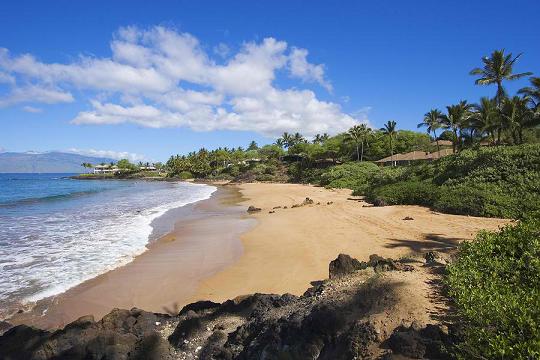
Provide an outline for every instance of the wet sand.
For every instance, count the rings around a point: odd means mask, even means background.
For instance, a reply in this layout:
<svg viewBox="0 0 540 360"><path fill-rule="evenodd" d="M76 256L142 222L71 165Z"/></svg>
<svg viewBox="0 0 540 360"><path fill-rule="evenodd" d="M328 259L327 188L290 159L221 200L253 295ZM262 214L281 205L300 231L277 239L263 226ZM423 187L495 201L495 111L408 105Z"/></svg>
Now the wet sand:
<svg viewBox="0 0 540 360"><path fill-rule="evenodd" d="M242 245L239 239L239 235L255 225L255 220L247 216L244 207L238 205L242 195L233 187L218 187L217 191L208 199L187 206L164 216L177 216L178 220L171 233L148 245L148 250L123 267L115 269L75 287L62 294L39 301L32 311L16 315L8 321L14 324L23 323L46 329L61 327L82 316L92 314L97 320L115 308L129 308L137 307L145 310L164 313L177 313L195 291L200 280L213 274L235 262L242 255Z"/></svg>

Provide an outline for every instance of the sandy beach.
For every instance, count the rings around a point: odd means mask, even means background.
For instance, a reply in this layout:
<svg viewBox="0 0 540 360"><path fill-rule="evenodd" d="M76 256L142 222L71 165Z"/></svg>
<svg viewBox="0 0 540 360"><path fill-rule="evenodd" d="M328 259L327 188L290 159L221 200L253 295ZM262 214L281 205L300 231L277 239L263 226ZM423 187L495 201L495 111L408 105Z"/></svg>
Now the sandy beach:
<svg viewBox="0 0 540 360"><path fill-rule="evenodd" d="M246 206L252 205L263 209L252 216L258 220L257 226L241 237L245 252L238 261L224 270L202 281L190 301L207 299L219 302L244 294L259 293L291 293L299 296L310 286L311 281L322 280L328 278L328 264L341 252L361 260L367 260L370 254L377 254L386 257L398 258L405 255L433 250L442 251L453 247L462 240L471 239L481 229L495 230L507 222L506 220L442 214L417 206L374 207L350 195L350 190L330 190L318 187L294 184L244 184L239 187L247 199L241 203ZM313 205L291 208L295 204L301 203L307 197L313 199ZM414 220L402 220L409 216ZM279 206L288 208L272 209Z"/></svg>
<svg viewBox="0 0 540 360"><path fill-rule="evenodd" d="M9 321L15 324L25 323L44 328L60 327L84 315L92 314L97 320L114 308L139 308L156 312L175 313L186 304L199 300L221 301L256 292L302 294L313 281L328 278L328 263L340 253L345 253L362 260L375 253L387 257L397 258L404 255L432 250L444 251L465 239L471 239L481 229L494 230L508 221L504 220L442 214L417 206L372 207L358 198L351 197L349 190L332 190L299 184L261 184L223 185L212 198L190 206L177 214L179 219L173 232L149 246L149 250L127 265L86 282L56 297L39 302L33 311L17 315ZM260 212L249 215L245 211L249 205L261 208ZM314 204L291 208L300 203L307 197L313 199ZM403 220L407 216L414 220Z"/></svg>

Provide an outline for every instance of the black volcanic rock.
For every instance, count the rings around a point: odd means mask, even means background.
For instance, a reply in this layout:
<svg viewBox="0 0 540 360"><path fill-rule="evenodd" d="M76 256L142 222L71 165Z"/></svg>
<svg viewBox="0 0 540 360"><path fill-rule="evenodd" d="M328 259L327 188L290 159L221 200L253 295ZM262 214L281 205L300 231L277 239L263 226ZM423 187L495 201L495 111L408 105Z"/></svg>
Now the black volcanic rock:
<svg viewBox="0 0 540 360"><path fill-rule="evenodd" d="M452 343L450 336L441 329L440 326L429 324L424 328L419 328L412 325L408 327L401 326L395 329L388 341L390 347L394 353L413 358L446 359L451 359L447 349L451 347Z"/></svg>
<svg viewBox="0 0 540 360"><path fill-rule="evenodd" d="M364 262L361 262L345 254L339 254L337 258L329 263L329 278L331 279L339 277L350 273L359 270L366 269L368 266L368 264Z"/></svg>
<svg viewBox="0 0 540 360"><path fill-rule="evenodd" d="M15 327L7 331L0 339L0 359L34 359L38 360L53 359L170 359L171 348L168 342L159 335L156 324L160 324L168 319L168 315L155 314L136 309L128 310L115 309L98 322L94 322L91 317L84 317L69 324L63 329L52 333L21 325Z"/></svg>
<svg viewBox="0 0 540 360"><path fill-rule="evenodd" d="M249 206L247 210L248 213L260 212L263 209L259 208L258 208L254 206Z"/></svg>

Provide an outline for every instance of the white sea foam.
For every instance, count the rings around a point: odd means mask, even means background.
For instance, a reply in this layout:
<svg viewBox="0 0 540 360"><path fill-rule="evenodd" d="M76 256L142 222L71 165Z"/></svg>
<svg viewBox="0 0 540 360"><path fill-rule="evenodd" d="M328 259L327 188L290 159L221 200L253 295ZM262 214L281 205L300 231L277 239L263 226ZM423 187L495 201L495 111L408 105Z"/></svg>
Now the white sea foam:
<svg viewBox="0 0 540 360"><path fill-rule="evenodd" d="M0 240L7 240L9 244L0 246L0 268L3 274L0 283L0 302L31 302L61 293L74 286L108 271L128 263L147 249L149 237L153 230L151 223L169 210L209 198L216 188L209 185L181 183L154 184L150 183L137 183L128 187L92 195L88 198L50 204L42 211L37 210L18 217L16 221L0 215Z"/></svg>

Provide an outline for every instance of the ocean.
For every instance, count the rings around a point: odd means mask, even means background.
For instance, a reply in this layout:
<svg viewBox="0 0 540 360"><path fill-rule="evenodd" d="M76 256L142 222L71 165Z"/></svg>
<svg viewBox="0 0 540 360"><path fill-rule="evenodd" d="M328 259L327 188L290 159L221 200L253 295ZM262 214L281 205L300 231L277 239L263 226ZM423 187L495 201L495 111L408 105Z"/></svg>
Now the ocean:
<svg viewBox="0 0 540 360"><path fill-rule="evenodd" d="M209 198L216 188L208 185L176 182L116 180L77 180L69 178L69 174L0 174L0 318L5 317L20 307L46 297L58 294L91 278L129 262L136 256L145 251L147 244L173 228L154 226L157 219L169 210Z"/></svg>

